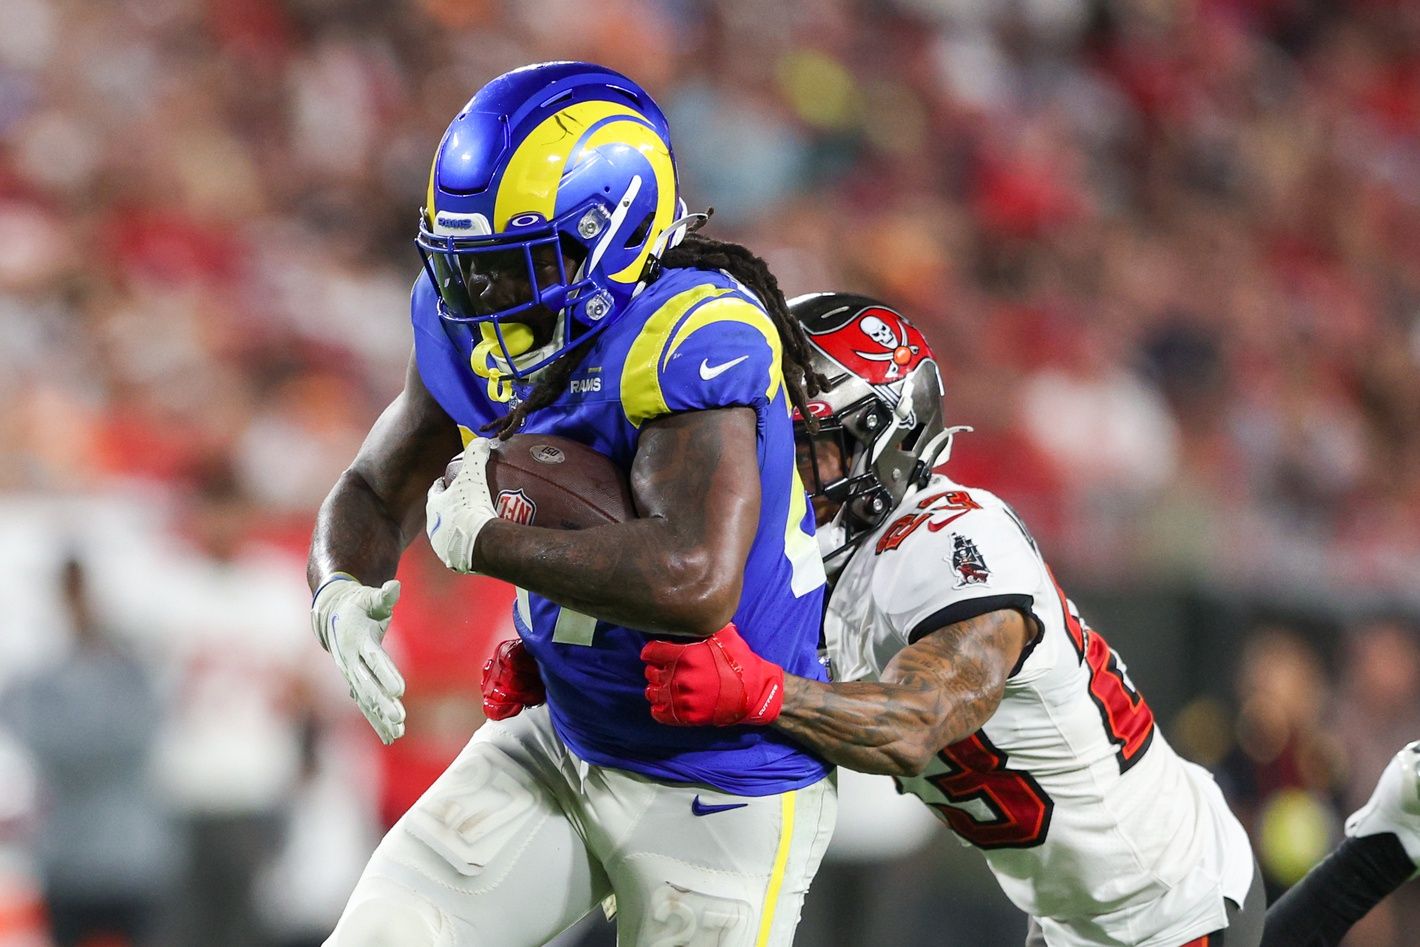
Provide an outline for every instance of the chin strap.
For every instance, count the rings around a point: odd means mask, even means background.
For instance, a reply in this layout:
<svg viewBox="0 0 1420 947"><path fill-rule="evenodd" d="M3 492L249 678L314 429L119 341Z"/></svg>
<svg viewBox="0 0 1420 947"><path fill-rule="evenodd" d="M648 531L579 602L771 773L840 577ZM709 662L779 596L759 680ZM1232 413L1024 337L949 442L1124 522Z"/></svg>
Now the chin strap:
<svg viewBox="0 0 1420 947"><path fill-rule="evenodd" d="M940 463L949 461L955 434L974 431L973 426L963 425L956 425L948 428L934 436L923 448L919 456L919 461L923 466L923 470L931 470Z"/></svg>
<svg viewBox="0 0 1420 947"><path fill-rule="evenodd" d="M656 277L660 270L660 258L668 250L680 244L689 234L697 231L706 225L714 212L713 206L705 212L689 213L687 206L682 199L677 199L676 217L660 235L652 246L648 255L643 278L633 290L632 298L638 296Z"/></svg>
<svg viewBox="0 0 1420 947"><path fill-rule="evenodd" d="M684 200L677 198L676 217L659 236L652 248L650 255L658 258L667 250L680 244L688 234L699 230L706 224L713 213L713 207L704 212L690 213Z"/></svg>

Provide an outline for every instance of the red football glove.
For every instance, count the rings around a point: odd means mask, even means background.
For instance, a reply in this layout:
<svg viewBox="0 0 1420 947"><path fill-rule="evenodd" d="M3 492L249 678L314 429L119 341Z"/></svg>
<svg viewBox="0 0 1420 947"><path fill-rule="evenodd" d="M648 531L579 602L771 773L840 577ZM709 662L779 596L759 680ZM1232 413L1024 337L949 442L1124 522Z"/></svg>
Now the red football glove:
<svg viewBox="0 0 1420 947"><path fill-rule="evenodd" d="M739 724L768 725L780 715L784 693L784 672L781 667L756 655L739 635L733 623L704 639L685 645L662 640L648 642L641 651L648 686L645 692L655 721L676 726L727 726Z"/></svg>
<svg viewBox="0 0 1420 947"><path fill-rule="evenodd" d="M499 720L514 716L526 707L539 705L545 702L546 696L535 659L526 651L521 639L503 640L496 648L493 655L484 665L481 681L484 715L490 719Z"/></svg>

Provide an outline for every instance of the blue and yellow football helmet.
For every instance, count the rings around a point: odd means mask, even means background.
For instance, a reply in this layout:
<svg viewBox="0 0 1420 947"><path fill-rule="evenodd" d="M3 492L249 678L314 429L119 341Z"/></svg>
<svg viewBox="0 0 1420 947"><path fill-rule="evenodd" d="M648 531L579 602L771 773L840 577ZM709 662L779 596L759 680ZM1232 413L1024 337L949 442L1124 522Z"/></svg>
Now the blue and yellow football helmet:
<svg viewBox="0 0 1420 947"><path fill-rule="evenodd" d="M416 243L439 296L440 315L446 320L476 325L481 338L473 352L473 369L491 380L509 376L522 381L616 319L651 275L659 254L679 240L685 229L668 126L662 111L639 85L615 71L586 62L553 62L519 68L494 79L476 93L450 124L436 151ZM559 316L551 339L539 342L519 316L540 305ZM486 291L489 273L513 274L526 289L521 298L492 301Z"/></svg>

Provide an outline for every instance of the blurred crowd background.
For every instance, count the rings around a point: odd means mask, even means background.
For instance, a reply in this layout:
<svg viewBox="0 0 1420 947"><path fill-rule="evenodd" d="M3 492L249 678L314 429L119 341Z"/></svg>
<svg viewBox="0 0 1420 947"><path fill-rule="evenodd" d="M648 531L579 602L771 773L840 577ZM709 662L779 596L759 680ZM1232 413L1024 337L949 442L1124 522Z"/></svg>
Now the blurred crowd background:
<svg viewBox="0 0 1420 947"><path fill-rule="evenodd" d="M958 481L989 485L1023 512L1066 586L1124 655L1175 745L1212 768L1255 837L1274 894L1329 848L1391 754L1420 730L1420 5L1406 0L126 0L5 0L0 37L0 828L0 945L316 945L330 926L373 843L478 726L477 671L492 643L510 633L508 588L442 571L421 545L407 559L391 643L409 682L409 737L382 750L309 633L303 559L314 510L401 379L410 344L406 293L420 269L411 240L432 153L446 123L479 85L517 64L557 58L595 59L631 74L667 107L690 206L716 208L709 234L740 240L766 257L789 295L828 288L877 294L919 322L942 359L951 421L975 425L951 461ZM801 944L1018 944L1025 928L976 857L856 780L838 844L807 904ZM1416 893L1408 890L1371 916L1353 945L1415 944Z"/></svg>

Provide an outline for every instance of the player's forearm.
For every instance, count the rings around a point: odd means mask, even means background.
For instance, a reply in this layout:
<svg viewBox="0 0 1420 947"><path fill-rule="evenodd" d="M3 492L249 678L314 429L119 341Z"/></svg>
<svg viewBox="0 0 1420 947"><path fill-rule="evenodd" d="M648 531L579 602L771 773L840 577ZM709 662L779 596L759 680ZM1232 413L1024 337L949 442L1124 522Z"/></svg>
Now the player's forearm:
<svg viewBox="0 0 1420 947"><path fill-rule="evenodd" d="M933 686L910 687L867 683L848 683L831 685L786 674L784 707L773 725L830 761L862 772L898 776L918 775L943 743L934 742L939 720L947 712Z"/></svg>
<svg viewBox="0 0 1420 947"><path fill-rule="evenodd" d="M405 530L363 478L351 470L347 470L339 479L318 512L308 559L308 581L313 591L333 573L342 572L355 576L363 585L378 586L395 575L401 553L409 541Z"/></svg>
<svg viewBox="0 0 1420 947"><path fill-rule="evenodd" d="M595 618L644 630L702 637L712 634L731 620L743 591L745 562L758 524L760 497L755 414L750 408L736 407L672 414L644 424L629 479L639 518L581 531L551 530L500 521L489 522L479 534L472 557L475 570L510 582Z"/></svg>
<svg viewBox="0 0 1420 947"><path fill-rule="evenodd" d="M500 520L490 522L478 536L473 558L475 570L513 583L580 612L605 621L645 630L701 637L713 633L732 619L742 588L742 573L725 563L715 564L712 553L682 539L669 524L658 518L645 518L576 532L524 526Z"/></svg>
<svg viewBox="0 0 1420 947"><path fill-rule="evenodd" d="M901 776L919 776L942 747L958 742L979 730L995 711L1003 695L1007 679L1024 643L1026 628L1020 613L1003 609L940 628L897 654L884 670L882 681L827 684L786 675L785 700L775 725L831 761L864 772Z"/></svg>
<svg viewBox="0 0 1420 947"><path fill-rule="evenodd" d="M402 551L422 530L426 489L459 447L460 440L457 427L423 385L412 353L406 372L405 387L376 420L349 469L343 472L319 510L308 560L308 578L313 590L333 572L347 572L366 585L377 586L394 577Z"/></svg>

